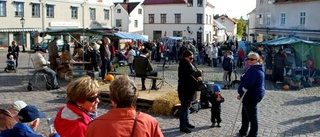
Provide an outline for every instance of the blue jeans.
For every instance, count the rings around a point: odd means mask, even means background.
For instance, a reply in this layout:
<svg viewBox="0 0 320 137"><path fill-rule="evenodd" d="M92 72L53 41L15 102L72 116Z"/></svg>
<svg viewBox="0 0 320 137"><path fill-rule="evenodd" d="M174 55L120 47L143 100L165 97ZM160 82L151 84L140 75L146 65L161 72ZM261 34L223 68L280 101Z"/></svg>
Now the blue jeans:
<svg viewBox="0 0 320 137"><path fill-rule="evenodd" d="M203 60L204 56L204 53L203 52L199 52L197 60L199 66L201 63L204 64L204 58Z"/></svg>
<svg viewBox="0 0 320 137"><path fill-rule="evenodd" d="M133 63L130 63L128 64L130 69L130 73L133 74L134 72Z"/></svg>
<svg viewBox="0 0 320 137"><path fill-rule="evenodd" d="M45 69L37 70L46 74L50 77L50 81L48 81L53 88L59 86L57 80L56 76L56 72L51 69L52 68L47 67L43 68Z"/></svg>
<svg viewBox="0 0 320 137"><path fill-rule="evenodd" d="M258 117L257 106L258 102L254 101L245 101L247 102L243 102L242 111L242 125L240 130L239 131L240 134L242 135L246 135L250 124L250 129L249 133L247 137L257 137L258 135Z"/></svg>
<svg viewBox="0 0 320 137"><path fill-rule="evenodd" d="M189 123L188 117L190 104L192 102L188 101L181 101L180 114L179 116L180 124L179 128L182 129L187 128L187 124Z"/></svg>

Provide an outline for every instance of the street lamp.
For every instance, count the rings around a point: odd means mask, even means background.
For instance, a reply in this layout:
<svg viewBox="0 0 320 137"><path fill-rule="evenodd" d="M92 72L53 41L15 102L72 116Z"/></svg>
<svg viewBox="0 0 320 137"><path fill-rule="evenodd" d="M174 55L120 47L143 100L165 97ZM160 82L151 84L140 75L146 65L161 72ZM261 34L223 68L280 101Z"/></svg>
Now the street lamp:
<svg viewBox="0 0 320 137"><path fill-rule="evenodd" d="M25 20L23 16L22 16L20 20L20 22L22 26L22 42L23 52L25 52L25 44L24 37L25 33L24 28Z"/></svg>

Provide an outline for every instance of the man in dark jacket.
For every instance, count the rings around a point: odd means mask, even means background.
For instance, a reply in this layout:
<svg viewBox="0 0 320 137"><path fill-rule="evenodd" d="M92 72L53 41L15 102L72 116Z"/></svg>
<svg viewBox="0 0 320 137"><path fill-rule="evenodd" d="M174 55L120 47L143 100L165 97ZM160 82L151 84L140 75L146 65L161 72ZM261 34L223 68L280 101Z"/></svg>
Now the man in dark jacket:
<svg viewBox="0 0 320 137"><path fill-rule="evenodd" d="M136 76L141 77L142 86L142 90L146 90L145 83L146 78L143 77L150 76L158 76L158 73L155 71L153 71L153 68L150 62L150 61L147 56L149 55L149 52L147 48L144 48L142 51L142 53L134 59L133 63L134 69L136 73ZM152 90L158 90L157 86L156 85L156 80L153 80L152 85Z"/></svg>
<svg viewBox="0 0 320 137"><path fill-rule="evenodd" d="M20 122L16 123L12 129L8 129L1 132L0 136L3 137L42 137L42 136L35 133L36 130L39 124L40 120L39 118L45 118L46 116L44 113L39 111L38 108L32 105L27 105L25 108L21 109L19 113L18 112L19 121ZM48 136L51 137L59 137L59 135L55 133L52 133Z"/></svg>
<svg viewBox="0 0 320 137"><path fill-rule="evenodd" d="M285 66L286 62L286 57L283 53L283 49L280 48L276 54L275 53L274 60L274 72L272 73L273 77L273 80L276 81L283 81L284 69L286 65Z"/></svg>

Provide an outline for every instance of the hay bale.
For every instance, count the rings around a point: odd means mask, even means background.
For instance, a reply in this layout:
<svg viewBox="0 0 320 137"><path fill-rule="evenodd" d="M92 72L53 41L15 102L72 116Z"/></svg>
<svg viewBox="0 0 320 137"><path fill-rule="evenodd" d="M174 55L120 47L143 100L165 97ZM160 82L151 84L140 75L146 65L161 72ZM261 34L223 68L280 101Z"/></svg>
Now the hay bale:
<svg viewBox="0 0 320 137"><path fill-rule="evenodd" d="M161 96L160 97L155 99L151 108L150 109L151 112L162 115L172 115L173 113L173 109L175 105L180 103L178 96L178 95L177 91L170 91L165 94Z"/></svg>

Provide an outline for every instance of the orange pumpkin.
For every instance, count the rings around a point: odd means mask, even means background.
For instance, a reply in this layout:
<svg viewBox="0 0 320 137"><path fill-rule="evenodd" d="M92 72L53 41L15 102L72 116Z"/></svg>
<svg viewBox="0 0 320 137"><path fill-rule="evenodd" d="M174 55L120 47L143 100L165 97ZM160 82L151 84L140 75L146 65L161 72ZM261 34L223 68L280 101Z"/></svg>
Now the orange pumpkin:
<svg viewBox="0 0 320 137"><path fill-rule="evenodd" d="M110 74L106 74L108 75L105 75L105 80L109 81L113 81L114 80L114 76Z"/></svg>
<svg viewBox="0 0 320 137"><path fill-rule="evenodd" d="M284 85L283 88L285 90L289 90L289 85Z"/></svg>

